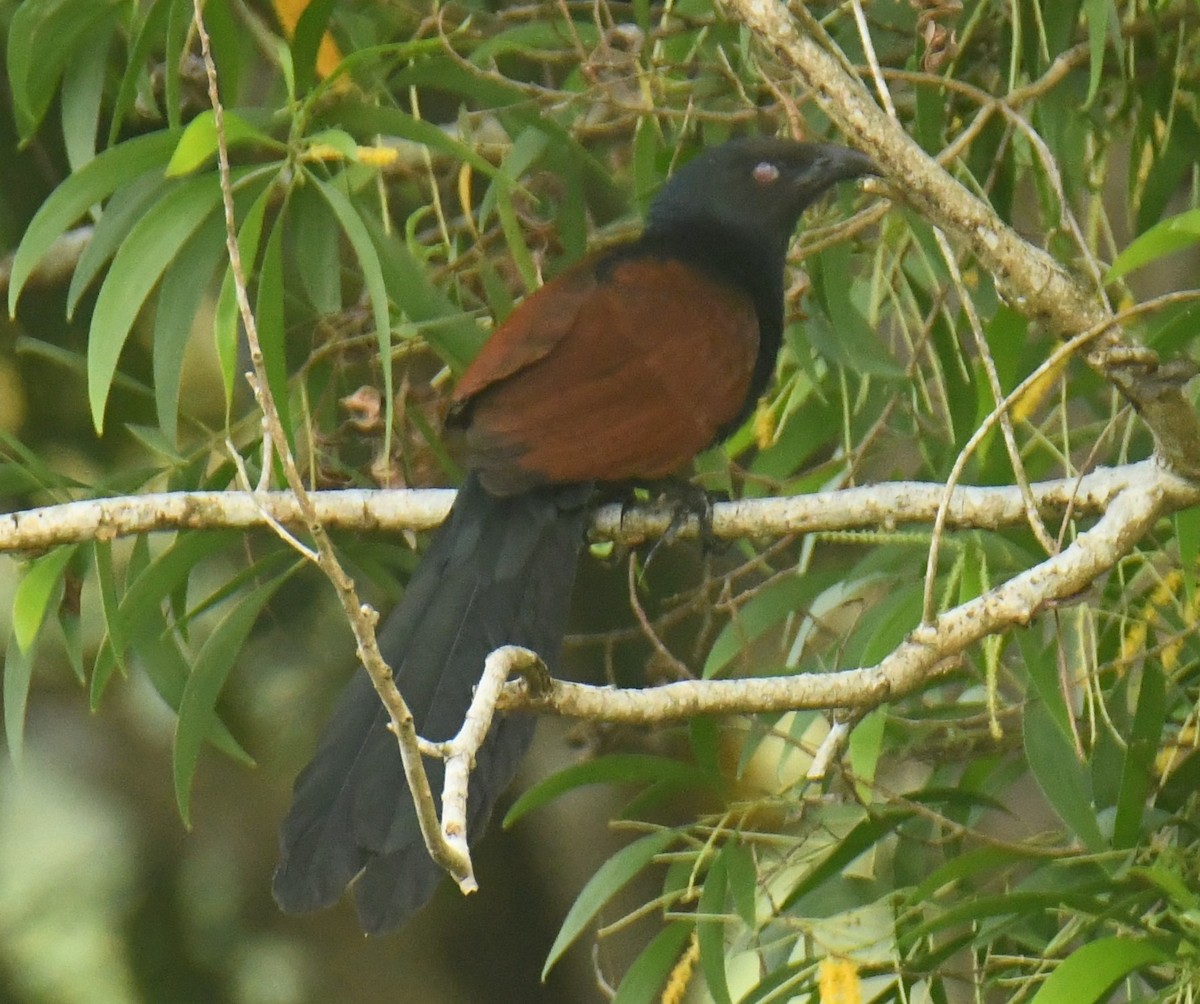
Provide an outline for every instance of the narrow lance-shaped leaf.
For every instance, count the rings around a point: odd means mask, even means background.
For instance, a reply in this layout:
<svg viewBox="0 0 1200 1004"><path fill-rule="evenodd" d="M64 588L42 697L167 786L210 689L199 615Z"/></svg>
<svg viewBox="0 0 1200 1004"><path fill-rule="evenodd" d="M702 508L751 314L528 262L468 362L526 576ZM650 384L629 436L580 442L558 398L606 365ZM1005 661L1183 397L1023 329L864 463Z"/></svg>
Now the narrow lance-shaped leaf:
<svg viewBox="0 0 1200 1004"><path fill-rule="evenodd" d="M98 296L89 332L88 351L88 391L92 417L97 433L103 433L104 414L118 359L135 320L151 290L183 244L216 208L220 199L218 179L214 176L186 180L157 202L133 228L117 253Z"/></svg>
<svg viewBox="0 0 1200 1004"><path fill-rule="evenodd" d="M16 592L13 603L12 621L14 638L22 651L28 651L37 635L48 609L51 600L61 580L67 565L75 553L76 546L67 546L55 550L33 561L21 580Z"/></svg>
<svg viewBox="0 0 1200 1004"><path fill-rule="evenodd" d="M126 117L133 107L138 96L138 83L145 71L156 44L161 41L168 16L172 8L181 5L175 0L154 0L144 12L135 30L133 44L129 46L125 69L112 108L108 138L108 145L115 143Z"/></svg>
<svg viewBox="0 0 1200 1004"><path fill-rule="evenodd" d="M549 803L567 792L583 786L602 783L625 784L639 784L673 780L680 786L711 787L721 784L721 777L701 768L663 757L640 754L611 754L577 764L556 773L522 793L505 816L503 827L508 828L531 811Z"/></svg>
<svg viewBox="0 0 1200 1004"><path fill-rule="evenodd" d="M203 112L190 121L180 137L177 145L166 167L166 176L175 177L190 174L218 154L218 140L214 114L211 109ZM227 146L232 147L239 144L251 142L282 151L283 145L274 140L233 111L225 110L222 117Z"/></svg>
<svg viewBox="0 0 1200 1004"><path fill-rule="evenodd" d="M68 64L64 73L61 98L61 130L68 161L73 171L81 168L95 157L99 118L104 89L104 82L114 25L102 25L96 36L75 61Z"/></svg>
<svg viewBox="0 0 1200 1004"><path fill-rule="evenodd" d="M724 913L728 886L727 853L731 845L727 845L716 857L706 875L698 906L697 936L699 945L701 966L708 991L715 1004L732 1004L725 964L724 922L718 917Z"/></svg>
<svg viewBox="0 0 1200 1004"><path fill-rule="evenodd" d="M657 934L627 970L611 1004L659 1004L664 985L677 963L692 930L693 924L677 921L670 924Z"/></svg>
<svg viewBox="0 0 1200 1004"><path fill-rule="evenodd" d="M290 441L294 440L292 433L288 395L288 379L285 338L283 259L282 246L284 216L282 212L277 218L269 236L260 267L256 304L256 320L267 381L279 412L283 428Z"/></svg>
<svg viewBox="0 0 1200 1004"><path fill-rule="evenodd" d="M122 662L126 644L132 645L155 632L153 623L163 601L179 583L185 581L196 565L208 555L216 554L239 538L238 534L230 532L183 533L169 546L143 567L132 561L127 572L127 585L116 612L106 611L106 618L109 622L108 640L120 649L116 651L117 662ZM156 687L172 707L177 706L186 675L186 669L175 679L170 677L168 666L159 662L147 663L147 672L155 682ZM93 671L91 696L92 706L97 707L109 675ZM135 560L147 548L142 537L134 555Z"/></svg>
<svg viewBox="0 0 1200 1004"><path fill-rule="evenodd" d="M178 138L177 131L164 131L135 138L102 153L64 181L40 207L27 228L13 258L8 295L9 315L15 315L18 298L31 273L57 239L93 206L106 198L120 186L166 162Z"/></svg>
<svg viewBox="0 0 1200 1004"><path fill-rule="evenodd" d="M225 392L227 421L233 405L234 390L238 367L239 315L232 267L227 265L214 315L214 336ZM238 233L238 247L243 269L249 273L256 259L270 193L269 187L259 197L247 213Z"/></svg>
<svg viewBox="0 0 1200 1004"><path fill-rule="evenodd" d="M543 978L610 899L674 841L675 833L670 830L662 830L641 838L624 847L605 862L586 884L569 911L549 952L542 973Z"/></svg>
<svg viewBox="0 0 1200 1004"><path fill-rule="evenodd" d="M93 542L92 546L106 635L103 642L110 647L113 663L125 671L124 656L128 643L122 626L119 619L119 608L120 604L112 558L112 542L98 540Z"/></svg>
<svg viewBox="0 0 1200 1004"><path fill-rule="evenodd" d="M119 188L106 203L75 263L68 286L65 308L68 319L73 318L85 294L110 263L134 227L171 188L171 182L156 171L145 173Z"/></svg>
<svg viewBox="0 0 1200 1004"><path fill-rule="evenodd" d="M1130 848L1136 845L1141 835L1143 813L1153 777L1154 761L1160 742L1167 709L1166 686L1162 665L1154 659L1147 659L1143 667L1133 727L1126 749L1113 832L1113 845L1118 848Z"/></svg>
<svg viewBox="0 0 1200 1004"><path fill-rule="evenodd" d="M391 357L391 326L387 293L378 257L369 232L350 199L337 185L323 180L309 171L309 178L326 200L350 242L360 266L372 308L384 385L385 417L385 438L383 446L383 456L390 455L391 435L394 424L394 396Z"/></svg>
<svg viewBox="0 0 1200 1004"><path fill-rule="evenodd" d="M12 109L22 141L28 141L36 131L47 111L64 70L81 47L90 43L102 22L115 18L120 5L117 0L92 0L82 3L71 0L26 0L15 6L7 27L7 71L12 100Z"/></svg>
<svg viewBox="0 0 1200 1004"><path fill-rule="evenodd" d="M1115 984L1137 970L1150 965L1167 961L1168 957L1160 948L1148 942L1121 937L1107 937L1089 943L1078 949L1057 966L1032 998L1031 1004L1091 1004L1105 1000Z"/></svg>
<svg viewBox="0 0 1200 1004"><path fill-rule="evenodd" d="M163 436L173 446L177 443L179 400L184 359L189 336L218 264L224 260L225 226L223 214L213 214L184 245L163 276L155 303L152 364L156 411Z"/></svg>
<svg viewBox="0 0 1200 1004"><path fill-rule="evenodd" d="M178 807L185 825L190 825L190 798L192 783L201 745L211 737L218 722L215 706L221 690L247 638L263 607L284 580L281 576L257 588L240 601L217 626L201 647L187 680L179 706L174 748L174 780Z"/></svg>
<svg viewBox="0 0 1200 1004"><path fill-rule="evenodd" d="M1037 782L1054 810L1068 827L1091 851L1105 850L1105 841L1101 833L1093 804L1090 781L1073 748L1067 741L1043 701L1031 699L1026 706L1023 722L1023 728L1027 760Z"/></svg>
<svg viewBox="0 0 1200 1004"><path fill-rule="evenodd" d="M25 715L35 652L35 648L23 649L17 642L14 631L10 633L3 668L3 698L5 731L8 753L14 763L19 764L22 755Z"/></svg>
<svg viewBox="0 0 1200 1004"><path fill-rule="evenodd" d="M1200 243L1200 208L1195 208L1161 221L1144 232L1120 253L1105 278L1106 282L1111 281L1148 264L1168 254Z"/></svg>
<svg viewBox="0 0 1200 1004"><path fill-rule="evenodd" d="M295 79L295 93L302 95L307 94L318 74L318 53L326 36L326 29L336 0L311 0L304 8L296 24L291 41L291 49ZM325 45L332 45L332 40Z"/></svg>

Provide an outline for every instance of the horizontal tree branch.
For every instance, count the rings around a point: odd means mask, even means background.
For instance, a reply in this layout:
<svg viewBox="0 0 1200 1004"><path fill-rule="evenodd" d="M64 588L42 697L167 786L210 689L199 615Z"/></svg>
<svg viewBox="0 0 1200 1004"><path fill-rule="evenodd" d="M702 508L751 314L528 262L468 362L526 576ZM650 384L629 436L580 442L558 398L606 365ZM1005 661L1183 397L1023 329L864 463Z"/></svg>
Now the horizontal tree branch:
<svg viewBox="0 0 1200 1004"><path fill-rule="evenodd" d="M216 491L163 493L76 501L0 515L0 553L39 552L55 546L162 531L265 528L274 523L300 530L307 524L299 505L291 492ZM894 527L933 520L945 490L939 483L897 482L790 497L719 502L713 506L712 533L720 539L779 536L794 533ZM432 529L444 519L456 494L450 489L417 490L342 490L311 493L316 518L329 529L380 532ZM1044 513L1100 514L1120 491L1162 471L1153 460L1099 469L1078 478L1053 480L1031 485L1035 505ZM1015 486L977 487L958 487L951 496L947 525L954 528L997 529L1022 523L1025 516L1020 490ZM669 507L655 505L631 507L609 504L596 509L590 531L594 538L635 543L665 534L675 515ZM1200 486L1175 477L1169 483L1167 507L1172 510L1200 503ZM695 536L699 530L695 518L678 528L678 536Z"/></svg>
<svg viewBox="0 0 1200 1004"><path fill-rule="evenodd" d="M932 623L918 628L876 666L824 673L730 680L683 681L643 690L616 689L553 681L548 690L533 695L524 680L507 685L499 707L629 724L655 724L709 714L766 713L804 709L871 708L914 691L956 664L964 651L975 642L1010 627L1028 625L1038 612L1050 605L1075 599L1126 555L1157 520L1179 487L1179 480L1160 465L1118 492L1099 521L1064 550L974 599L942 613Z"/></svg>

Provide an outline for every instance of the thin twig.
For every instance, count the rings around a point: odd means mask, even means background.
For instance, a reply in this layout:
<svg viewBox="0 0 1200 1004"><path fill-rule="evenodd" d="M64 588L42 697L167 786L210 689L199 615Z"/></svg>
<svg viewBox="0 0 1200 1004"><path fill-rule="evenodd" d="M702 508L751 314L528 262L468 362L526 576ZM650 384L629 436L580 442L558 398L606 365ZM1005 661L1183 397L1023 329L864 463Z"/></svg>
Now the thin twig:
<svg viewBox="0 0 1200 1004"><path fill-rule="evenodd" d="M316 546L319 565L334 586L356 639L358 654L391 718L390 727L397 738L407 781L411 789L422 834L432 857L455 878L465 891L475 887L470 857L446 842L441 833L435 805L421 758L413 717L394 682L391 672L378 647L374 630L379 615L359 600L354 584L341 565L297 467L277 407L270 390L255 319L248 298L245 273L240 256L222 104L209 36L203 19L203 0L193 0L193 20L201 46L218 144L218 168L226 226L226 242L238 308L246 335L255 376L254 390L272 441L280 458L288 486L295 497L307 529Z"/></svg>

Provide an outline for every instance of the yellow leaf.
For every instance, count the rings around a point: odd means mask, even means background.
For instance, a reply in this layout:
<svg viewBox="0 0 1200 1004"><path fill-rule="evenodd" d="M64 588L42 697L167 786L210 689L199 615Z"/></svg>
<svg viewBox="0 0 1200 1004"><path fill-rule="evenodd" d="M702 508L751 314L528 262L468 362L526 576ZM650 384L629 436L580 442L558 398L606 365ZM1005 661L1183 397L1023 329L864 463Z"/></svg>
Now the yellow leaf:
<svg viewBox="0 0 1200 1004"><path fill-rule="evenodd" d="M759 449L766 449L772 444L775 432L775 420L771 409L760 402L754 417L754 434L756 443Z"/></svg>
<svg viewBox="0 0 1200 1004"><path fill-rule="evenodd" d="M831 956L821 960L818 967L818 984L820 1004L861 1004L862 1000L861 982L855 965L850 960Z"/></svg>
<svg viewBox="0 0 1200 1004"><path fill-rule="evenodd" d="M399 154L394 148L385 146L358 146L356 152L356 158L359 163L381 169L396 163L399 158Z"/></svg>
<svg viewBox="0 0 1200 1004"><path fill-rule="evenodd" d="M1067 362L1065 357L1040 375L1013 404L1011 414L1014 421L1023 421L1029 418L1040 406L1059 378Z"/></svg>
<svg viewBox="0 0 1200 1004"><path fill-rule="evenodd" d="M325 32L318 47L316 63L316 72L319 78L323 79L331 75L343 59L339 48L329 32ZM309 4L310 0L273 0L277 17L286 36L291 40L301 16Z"/></svg>

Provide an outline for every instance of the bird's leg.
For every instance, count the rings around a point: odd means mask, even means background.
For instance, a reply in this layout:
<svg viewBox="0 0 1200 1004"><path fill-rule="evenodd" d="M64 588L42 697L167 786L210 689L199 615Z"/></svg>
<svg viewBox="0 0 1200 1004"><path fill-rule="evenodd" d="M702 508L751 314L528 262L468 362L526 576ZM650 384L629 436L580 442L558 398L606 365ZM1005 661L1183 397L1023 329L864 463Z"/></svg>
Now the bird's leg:
<svg viewBox="0 0 1200 1004"><path fill-rule="evenodd" d="M668 478L644 486L655 503L671 510L671 519L666 531L654 544L646 558L647 566L662 545L672 543L692 519L696 520L702 550L707 553L718 549L719 544L712 531L714 504L719 501L728 501L728 493L723 491L711 492L695 482L685 478Z"/></svg>

